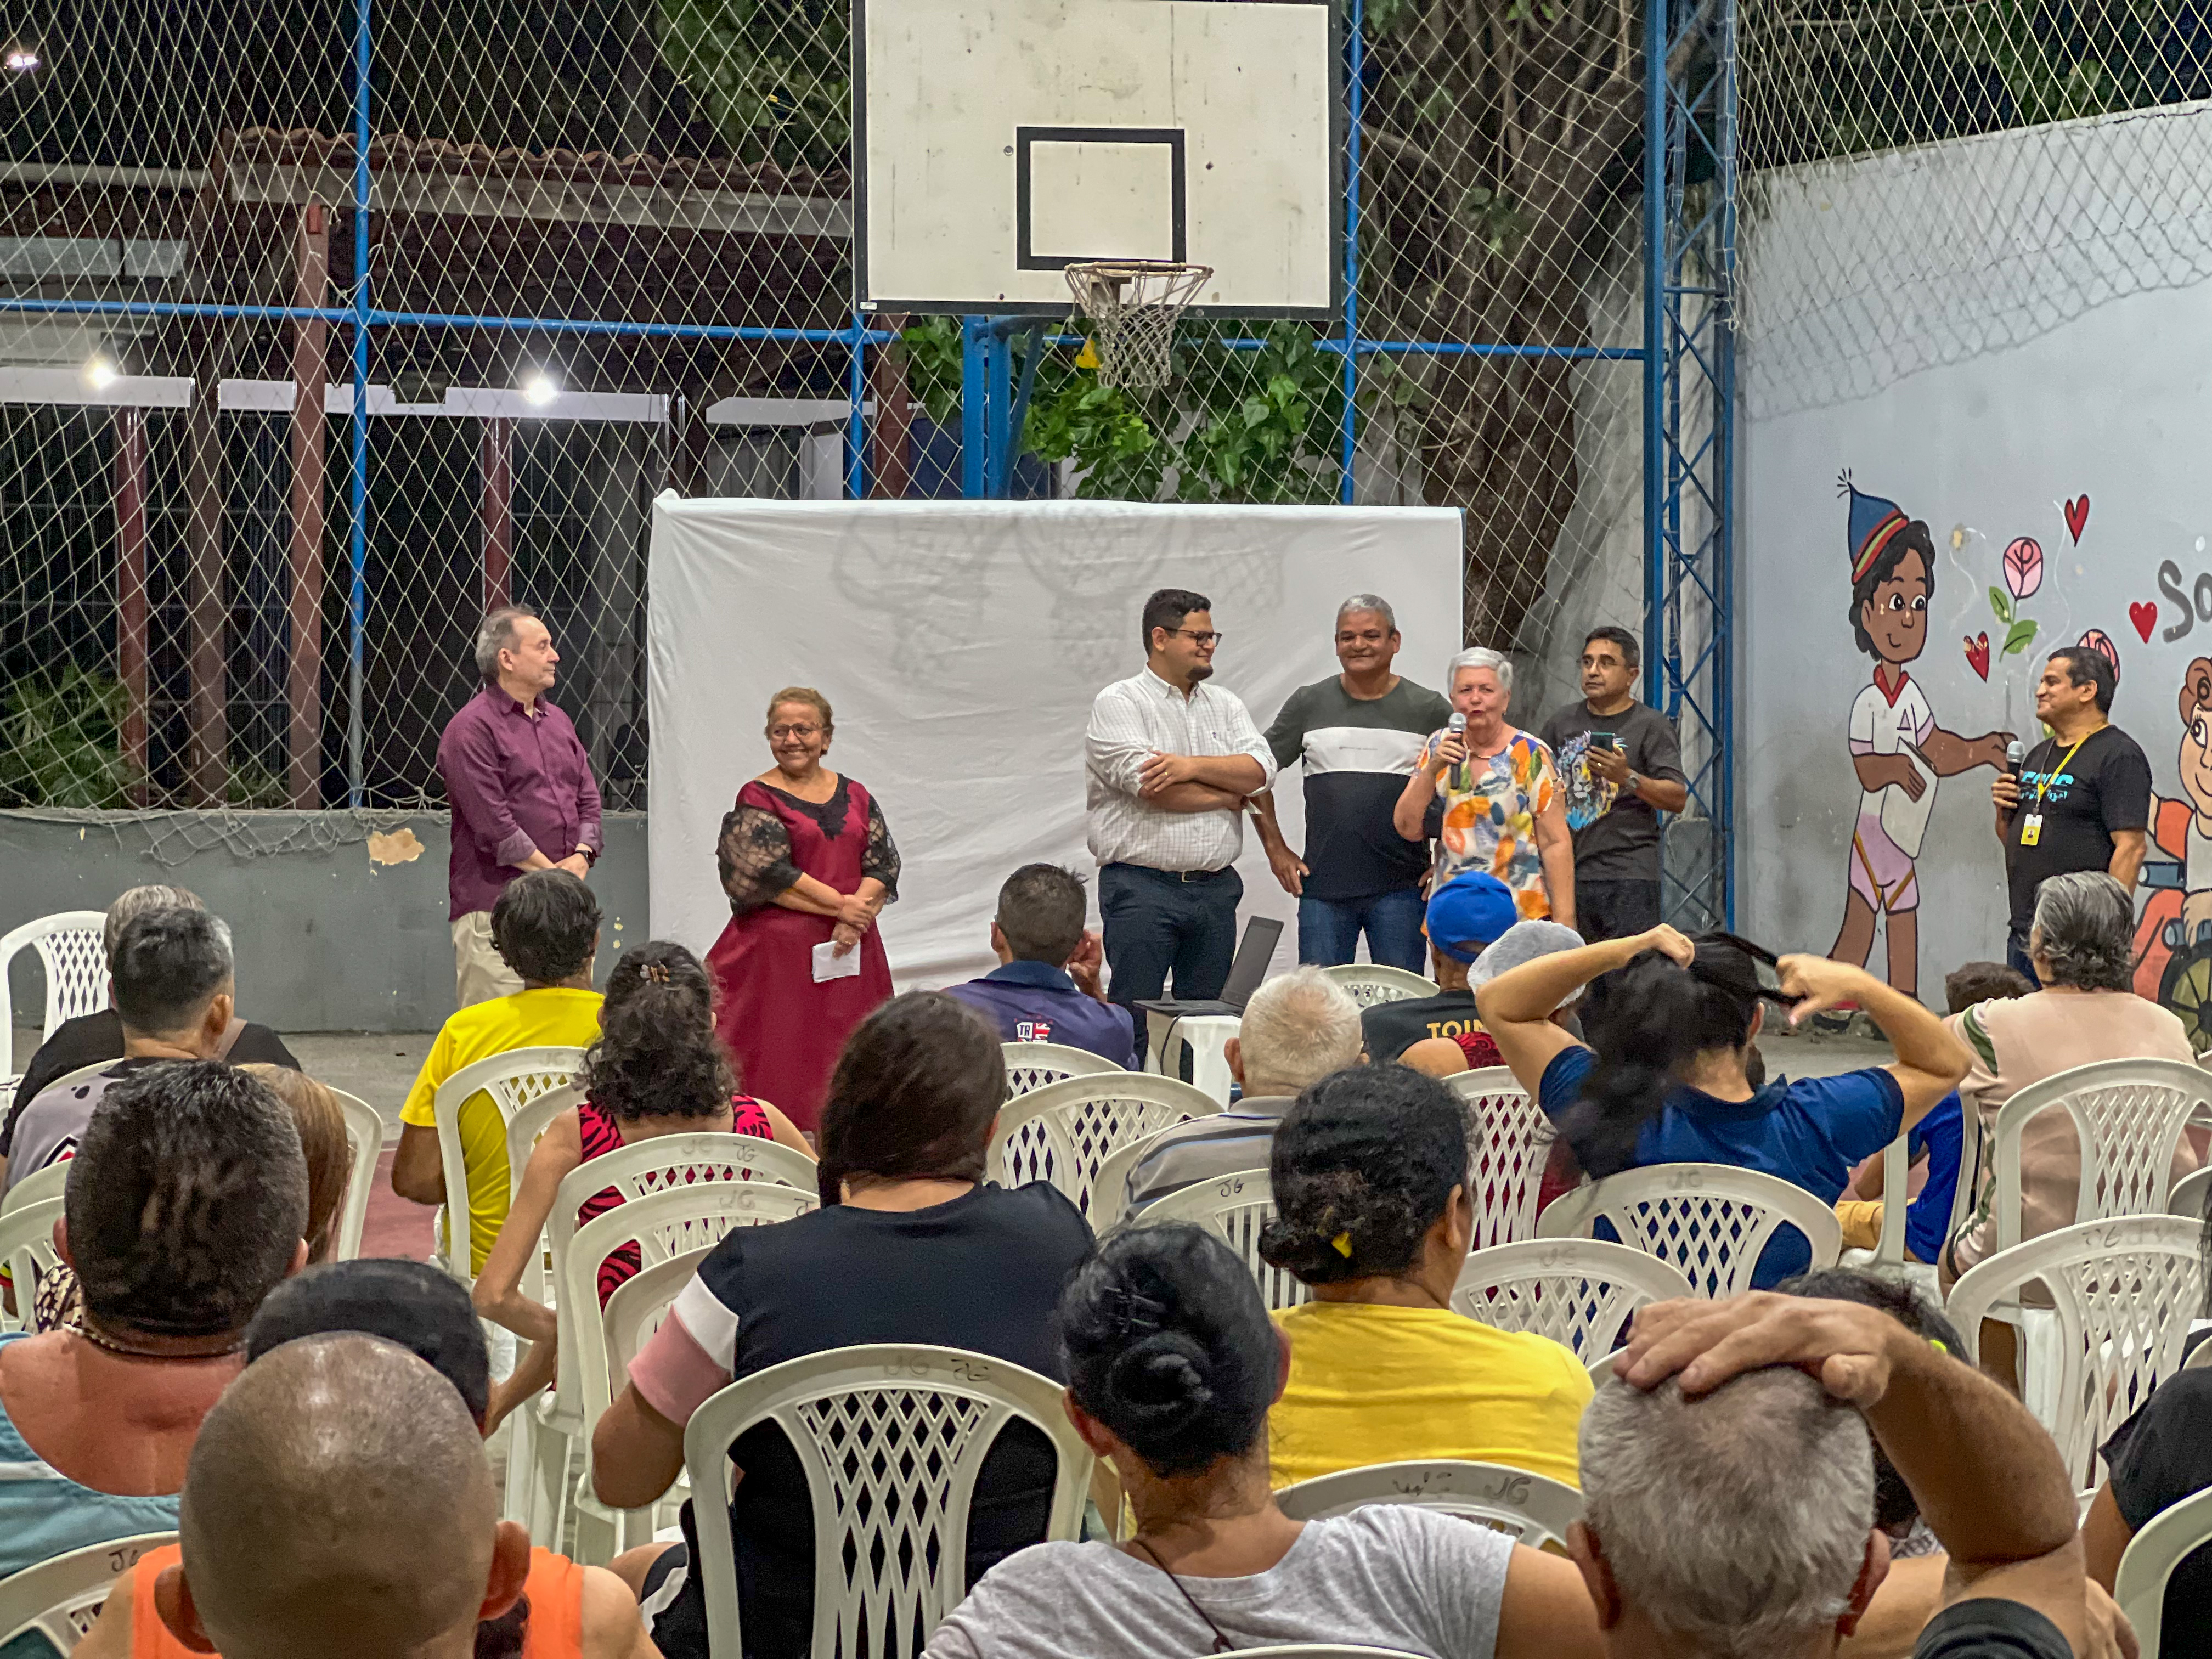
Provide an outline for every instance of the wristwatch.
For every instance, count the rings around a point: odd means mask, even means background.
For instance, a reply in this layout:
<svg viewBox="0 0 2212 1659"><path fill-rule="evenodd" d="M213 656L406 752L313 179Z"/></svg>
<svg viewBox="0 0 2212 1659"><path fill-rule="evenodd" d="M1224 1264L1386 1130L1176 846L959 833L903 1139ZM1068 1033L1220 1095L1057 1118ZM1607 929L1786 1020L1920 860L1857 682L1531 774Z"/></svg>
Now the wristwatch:
<svg viewBox="0 0 2212 1659"><path fill-rule="evenodd" d="M1632 769L1627 775L1625 786L1626 792L1632 794L1639 794L1642 781L1639 775Z"/></svg>
<svg viewBox="0 0 2212 1659"><path fill-rule="evenodd" d="M588 845L579 843L574 851L585 856L588 867L595 867L599 854Z"/></svg>

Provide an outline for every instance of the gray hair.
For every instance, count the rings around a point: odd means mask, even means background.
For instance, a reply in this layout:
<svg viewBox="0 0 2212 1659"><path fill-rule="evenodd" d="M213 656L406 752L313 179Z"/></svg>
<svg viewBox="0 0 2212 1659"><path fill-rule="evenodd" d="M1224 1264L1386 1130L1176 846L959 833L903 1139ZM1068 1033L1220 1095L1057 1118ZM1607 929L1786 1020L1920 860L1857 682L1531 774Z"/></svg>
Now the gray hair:
<svg viewBox="0 0 2212 1659"><path fill-rule="evenodd" d="M1346 616L1360 612L1373 612L1381 617L1388 633L1398 632L1394 610L1388 601L1375 594L1358 593L1346 599L1340 606L1336 614L1337 625L1340 627Z"/></svg>
<svg viewBox="0 0 2212 1659"><path fill-rule="evenodd" d="M495 681L499 672L499 655L501 650L515 648L517 623L523 618L541 619L538 613L529 605L510 605L495 608L484 617L477 633L474 648L475 662L481 678L487 682Z"/></svg>
<svg viewBox="0 0 2212 1659"><path fill-rule="evenodd" d="M1486 669L1494 673L1502 690L1510 695L1513 681L1513 667L1510 659L1501 653L1484 647L1469 647L1454 655L1448 663L1444 687L1448 694L1455 684L1457 674L1465 669Z"/></svg>
<svg viewBox="0 0 2212 1659"><path fill-rule="evenodd" d="M126 890L107 908L103 929L103 956L111 960L115 956L124 927L138 916L155 910L172 908L203 910L205 905L197 895L178 886L149 884Z"/></svg>
<svg viewBox="0 0 2212 1659"><path fill-rule="evenodd" d="M1622 1594L1660 1631L1716 1659L1749 1659L1801 1644L1844 1613L1863 1562L1875 1508L1874 1449L1863 1418L1801 1370L1781 1367L1745 1373L1699 1399L1686 1399L1673 1379L1648 1393L1613 1381L1598 1390L1579 1425L1579 1456L1586 1524L1595 1535Z"/></svg>
<svg viewBox="0 0 2212 1659"><path fill-rule="evenodd" d="M2053 981L2086 990L2131 990L2133 980L2133 905L2125 890L2111 875L2100 872L2076 872L2047 878L2036 890L2030 948L2048 960Z"/></svg>
<svg viewBox="0 0 2212 1659"><path fill-rule="evenodd" d="M1254 994L1243 1012L1238 1034L1247 1091L1254 1095L1296 1095L1320 1079L1356 1063L1364 1044L1360 1011L1352 996L1317 967L1306 965L1263 983Z"/></svg>

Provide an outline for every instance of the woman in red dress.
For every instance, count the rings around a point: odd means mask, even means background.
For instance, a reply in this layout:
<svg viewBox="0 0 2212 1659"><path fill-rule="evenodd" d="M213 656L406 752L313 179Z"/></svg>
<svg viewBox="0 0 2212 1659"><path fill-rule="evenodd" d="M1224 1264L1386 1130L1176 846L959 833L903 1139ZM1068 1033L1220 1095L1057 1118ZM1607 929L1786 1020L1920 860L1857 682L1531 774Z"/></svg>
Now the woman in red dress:
<svg viewBox="0 0 2212 1659"><path fill-rule="evenodd" d="M892 995L888 964L875 921L883 905L895 898L901 864L880 809L863 786L821 765L835 731L830 703L817 690L790 686L771 699L766 729L775 767L744 785L722 825L717 852L721 884L732 902L732 918L707 957L718 989L716 1025L751 1091L776 1102L801 1129L813 1130L841 1047L862 1018ZM813 953L826 943L841 960L858 950L858 974L817 981Z"/></svg>

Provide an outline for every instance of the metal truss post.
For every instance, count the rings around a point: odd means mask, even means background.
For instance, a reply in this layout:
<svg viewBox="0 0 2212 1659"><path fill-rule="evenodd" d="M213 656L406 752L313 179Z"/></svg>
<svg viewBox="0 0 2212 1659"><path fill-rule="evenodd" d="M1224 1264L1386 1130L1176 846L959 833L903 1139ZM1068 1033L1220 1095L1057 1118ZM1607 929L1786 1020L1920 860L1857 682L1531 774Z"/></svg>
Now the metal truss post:
<svg viewBox="0 0 2212 1659"><path fill-rule="evenodd" d="M1644 698L1677 724L1691 800L1666 833L1664 914L1683 927L1728 927L1734 917L1735 692L1733 483L1736 143L1735 0L1647 0L1644 183Z"/></svg>

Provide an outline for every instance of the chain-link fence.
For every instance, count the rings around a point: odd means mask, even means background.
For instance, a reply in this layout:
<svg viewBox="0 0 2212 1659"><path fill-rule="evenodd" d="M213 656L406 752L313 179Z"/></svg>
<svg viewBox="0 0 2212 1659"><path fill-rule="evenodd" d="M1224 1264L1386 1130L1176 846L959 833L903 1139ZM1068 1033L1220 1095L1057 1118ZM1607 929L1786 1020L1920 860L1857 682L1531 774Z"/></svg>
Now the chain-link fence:
<svg viewBox="0 0 2212 1659"><path fill-rule="evenodd" d="M251 9L33 0L10 11L0 109L0 807L410 807L437 800L436 734L471 684L467 636L486 605L513 597L544 609L563 653L562 690L614 807L644 805L643 575L653 495L946 495L960 491L960 319L859 318L851 279L849 15L844 0L283 0ZM1641 9L1621 0L1336 0L1346 5L1347 311L1328 324L1211 320L1183 327L1174 386L1153 395L1102 387L1079 334L1042 338L1012 493L1260 502L1429 501L1467 509L1467 637L1545 663L1558 634L1639 612Z"/></svg>

